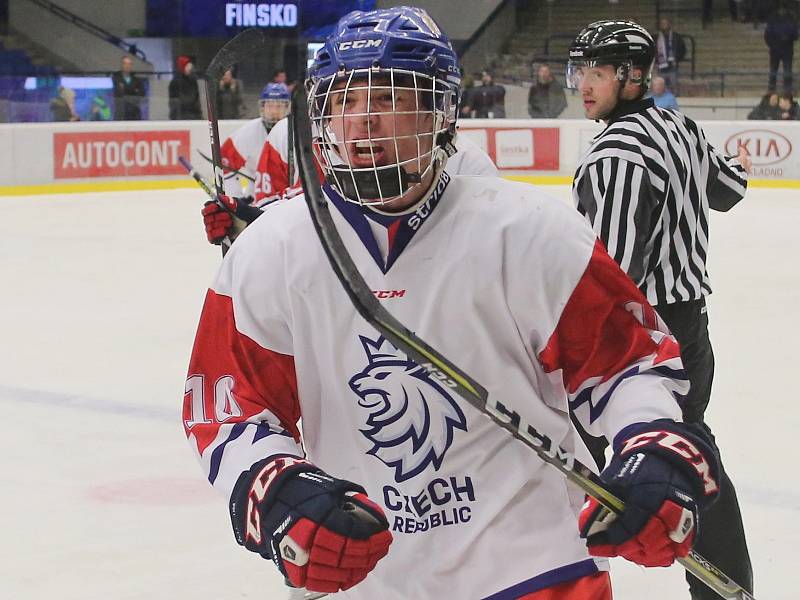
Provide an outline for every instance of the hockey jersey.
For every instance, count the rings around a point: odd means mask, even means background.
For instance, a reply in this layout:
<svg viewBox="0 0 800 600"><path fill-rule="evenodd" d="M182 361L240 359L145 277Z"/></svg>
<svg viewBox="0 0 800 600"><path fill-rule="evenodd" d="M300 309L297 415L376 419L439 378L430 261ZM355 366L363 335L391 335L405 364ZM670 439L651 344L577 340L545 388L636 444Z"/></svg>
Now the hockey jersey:
<svg viewBox="0 0 800 600"><path fill-rule="evenodd" d="M562 475L407 358L357 314L328 264L303 200L288 199L267 206L268 216L248 227L228 253L206 297L189 368L183 414L186 434L211 484L228 498L239 475L260 459L278 454L304 456L332 475L360 483L387 514L394 540L389 552L361 584L336 596L353 600L510 599L607 568L607 561L590 557L577 531L577 515L584 498ZM403 216L378 214L344 201L326 185L332 215L345 245L375 296L400 320L531 423L585 463L590 460L568 418L571 410L590 433L612 437L627 424L663 418L681 419L675 395L688 390L676 343L636 287L609 257L581 215L529 185L492 178L442 175L428 196Z"/></svg>
<svg viewBox="0 0 800 600"><path fill-rule="evenodd" d="M220 149L223 168L230 171L237 170L249 176L256 177L259 158L267 140L269 131L263 119L260 117L250 120L236 130L223 143ZM225 193L234 197L254 195L253 183L230 172L225 178Z"/></svg>
<svg viewBox="0 0 800 600"><path fill-rule="evenodd" d="M258 161L254 197L257 204L265 198L283 192L287 187L299 185L299 174L293 163L290 167L290 157L288 124L290 119L287 117L278 122L271 130ZM472 175L495 176L499 173L490 157L476 144L464 136L457 136L455 144L457 152L447 160L447 172L454 175ZM321 179L325 176L320 172Z"/></svg>

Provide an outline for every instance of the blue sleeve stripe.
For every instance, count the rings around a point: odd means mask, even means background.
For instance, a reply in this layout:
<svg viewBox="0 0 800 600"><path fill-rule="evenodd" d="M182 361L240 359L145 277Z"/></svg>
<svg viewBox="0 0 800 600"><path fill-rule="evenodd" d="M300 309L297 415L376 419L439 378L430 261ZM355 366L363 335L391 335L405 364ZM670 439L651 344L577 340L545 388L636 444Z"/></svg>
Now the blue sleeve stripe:
<svg viewBox="0 0 800 600"><path fill-rule="evenodd" d="M226 440L217 446L213 451L211 456L208 480L213 485L219 473L219 470L226 445L230 442L234 441L244 433L249 423L243 422L234 424Z"/></svg>
<svg viewBox="0 0 800 600"><path fill-rule="evenodd" d="M256 424L244 422L234 424L227 438L227 439L214 449L211 456L209 474L208 479L212 485L217 478L224 453L226 445L240 437L246 430L248 426L252 425L257 428L253 438L253 444L271 435L281 435L292 439L292 435L286 431L278 432L271 430L267 423Z"/></svg>
<svg viewBox="0 0 800 600"><path fill-rule="evenodd" d="M601 416L611 397L620 383L629 378L639 374L639 367L635 366L618 376L608 391L600 397L596 404L591 403L591 396L596 386L589 387L581 391L569 404L571 410L573 411L585 403L589 403L590 424L597 420Z"/></svg>

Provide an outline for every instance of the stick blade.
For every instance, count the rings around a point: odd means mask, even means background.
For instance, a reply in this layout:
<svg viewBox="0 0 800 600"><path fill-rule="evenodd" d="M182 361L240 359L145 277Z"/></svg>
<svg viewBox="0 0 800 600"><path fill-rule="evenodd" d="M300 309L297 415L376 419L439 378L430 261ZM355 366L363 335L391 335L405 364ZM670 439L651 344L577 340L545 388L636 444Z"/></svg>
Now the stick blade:
<svg viewBox="0 0 800 600"><path fill-rule="evenodd" d="M217 53L209 64L205 74L206 78L210 81L217 83L227 69L238 63L244 58L251 55L265 44L266 39L262 31L256 28L251 28L243 31L227 42Z"/></svg>

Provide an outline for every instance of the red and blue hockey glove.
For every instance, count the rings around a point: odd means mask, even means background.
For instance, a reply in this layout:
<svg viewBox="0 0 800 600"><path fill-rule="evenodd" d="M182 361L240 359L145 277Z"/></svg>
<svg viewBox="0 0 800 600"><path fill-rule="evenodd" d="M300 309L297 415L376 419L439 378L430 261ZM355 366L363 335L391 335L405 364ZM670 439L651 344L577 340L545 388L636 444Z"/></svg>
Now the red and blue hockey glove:
<svg viewBox="0 0 800 600"><path fill-rule="evenodd" d="M387 552L392 540L388 522L381 508L369 499L361 486L347 481L333 478L307 461L292 457L272 457L257 463L239 478L231 496L230 511L235 536L239 544L274 561L292 585L314 591L332 593L347 589L361 582Z"/></svg>
<svg viewBox="0 0 800 600"><path fill-rule="evenodd" d="M609 490L626 502L625 510L619 515L610 512L591 497L584 506L579 517L580 536L586 538L590 554L597 556L620 556L646 567L671 565L676 558L686 556L691 548L698 525L698 511L714 501L719 491L719 463L716 448L710 435L699 425L678 423L664 419L646 423L638 423L625 428L615 438L613 459L600 477Z"/></svg>
<svg viewBox="0 0 800 600"><path fill-rule="evenodd" d="M221 195L218 202L212 201L207 202L201 211L208 241L213 244L219 245L225 237L235 238L243 229L261 215L261 210L249 204L253 198L233 198L225 195ZM241 222L234 223L234 217Z"/></svg>

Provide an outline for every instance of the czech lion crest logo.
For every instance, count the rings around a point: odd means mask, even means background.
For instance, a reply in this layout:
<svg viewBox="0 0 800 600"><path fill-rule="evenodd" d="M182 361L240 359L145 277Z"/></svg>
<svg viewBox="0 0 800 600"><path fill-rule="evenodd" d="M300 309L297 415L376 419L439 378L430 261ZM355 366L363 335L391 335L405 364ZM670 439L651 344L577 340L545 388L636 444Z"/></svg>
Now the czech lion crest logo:
<svg viewBox="0 0 800 600"><path fill-rule="evenodd" d="M358 397L359 406L368 411L365 428L359 430L373 445L368 452L393 469L396 482L403 482L415 476L431 465L438 470L454 438L455 430L467 431L465 415L446 387L431 378L425 370L396 348L382 336L375 340L359 336L368 361L367 367L350 379L349 386Z"/></svg>

